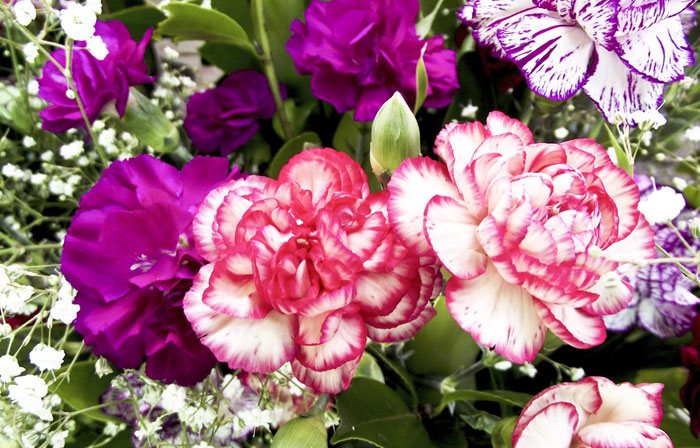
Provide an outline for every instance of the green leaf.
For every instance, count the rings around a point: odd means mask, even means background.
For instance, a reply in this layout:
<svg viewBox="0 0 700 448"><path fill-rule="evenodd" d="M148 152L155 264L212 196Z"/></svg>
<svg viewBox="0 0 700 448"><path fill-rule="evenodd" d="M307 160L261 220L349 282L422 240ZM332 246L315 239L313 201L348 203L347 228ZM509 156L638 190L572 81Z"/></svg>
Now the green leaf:
<svg viewBox="0 0 700 448"><path fill-rule="evenodd" d="M312 111L316 106L318 104L316 100L309 101L297 106L294 99L287 99L284 103L287 119L290 121L293 135L297 135L301 133ZM279 116L279 114L275 114L272 123L275 131L280 138L284 139L284 134Z"/></svg>
<svg viewBox="0 0 700 448"><path fill-rule="evenodd" d="M371 124L356 122L353 118L353 112L348 112L343 115L333 136L333 148L345 152L353 157L358 154L364 154L369 150L370 140Z"/></svg>
<svg viewBox="0 0 700 448"><path fill-rule="evenodd" d="M512 434L517 420L517 416L512 416L500 420L493 429L491 434L492 448L512 448Z"/></svg>
<svg viewBox="0 0 700 448"><path fill-rule="evenodd" d="M193 4L183 3L171 3L163 7L169 12L169 16L158 27L158 34L162 36L172 36L176 41L187 40L202 40L209 42L227 43L240 46L254 53L253 47L244 29L234 20L225 14L212 9L207 9Z"/></svg>
<svg viewBox="0 0 700 448"><path fill-rule="evenodd" d="M430 13L420 20L416 25L416 31L419 36L423 39L429 34L431 30L436 17L439 11L442 6L444 0L438 0L433 9Z"/></svg>
<svg viewBox="0 0 700 448"><path fill-rule="evenodd" d="M417 415L411 412L399 396L387 386L371 379L365 378L355 378L345 392L336 395L336 403L341 423L330 441L334 444L347 441L363 441L381 448L428 448L432 446L426 430L421 423Z"/></svg>
<svg viewBox="0 0 700 448"><path fill-rule="evenodd" d="M313 417L298 417L291 420L284 424L275 435L272 442L272 448L295 448L299 447L314 448L323 448L327 447L327 433L322 416L317 416Z"/></svg>
<svg viewBox="0 0 700 448"><path fill-rule="evenodd" d="M270 163L268 170L268 175L274 179L278 176L280 171L290 158L308 148L321 147L321 141L317 134L313 132L306 132L290 140L279 150Z"/></svg>
<svg viewBox="0 0 700 448"><path fill-rule="evenodd" d="M23 134L31 135L35 129L35 114L30 111L27 103L17 87L13 86L4 86L0 91L0 122L5 124L13 128Z"/></svg>
<svg viewBox="0 0 700 448"><path fill-rule="evenodd" d="M93 361L84 361L75 363L71 368L69 378L57 381L49 386L50 390L60 396L63 401L76 411L80 411L84 409L94 407L99 405L99 398L109 385L113 375L105 376L101 378L96 375ZM80 415L104 422L114 422L118 420L108 416L97 409L92 409L80 414ZM58 372L65 371L67 367Z"/></svg>
<svg viewBox="0 0 700 448"><path fill-rule="evenodd" d="M700 208L700 188L694 184L690 184L683 190L683 194L685 197L689 205L694 208Z"/></svg>
<svg viewBox="0 0 700 448"><path fill-rule="evenodd" d="M617 159L617 165L628 173L628 174L633 175L633 161L629 160L628 156L618 142L617 138L615 136L608 125L606 123L605 128L611 144L614 148Z"/></svg>
<svg viewBox="0 0 700 448"><path fill-rule="evenodd" d="M424 55L427 48L427 43L423 46L416 68L416 85L417 89L416 94L416 98L413 112L415 114L419 111L427 97L427 93L429 82L428 76L424 60Z"/></svg>
<svg viewBox="0 0 700 448"><path fill-rule="evenodd" d="M252 24L252 18L250 12L250 0L238 0L234 1L230 0L212 0L211 2L212 8L227 15L232 18L241 25L247 33L251 34L253 29Z"/></svg>
<svg viewBox="0 0 700 448"><path fill-rule="evenodd" d="M453 402L462 400L467 401L486 401L495 402L511 406L523 408L532 398L531 395L523 393L504 390L483 391L475 390L456 390L456 391L445 393L439 405L435 411L435 416L442 412L446 406Z"/></svg>
<svg viewBox="0 0 700 448"><path fill-rule="evenodd" d="M418 396L412 378L404 368L396 362L388 358L377 343L368 345L367 350L375 359L382 368L385 375L386 383L390 382L395 384L408 395L409 399L408 403L412 409L416 409L418 405Z"/></svg>
<svg viewBox="0 0 700 448"><path fill-rule="evenodd" d="M259 59L249 51L239 46L225 43L210 42L205 44L199 48L200 55L210 63L222 69L226 74L245 69L251 69L260 70L260 66Z"/></svg>
<svg viewBox="0 0 700 448"><path fill-rule="evenodd" d="M292 58L285 48L288 40L291 35L290 26L293 21L298 18L302 18L305 10L305 5L303 0L265 0L264 16L265 18L265 28L269 41L271 56L278 79L282 83L295 86L308 83L307 79L301 77L296 70Z"/></svg>
<svg viewBox="0 0 700 448"><path fill-rule="evenodd" d="M356 370L354 377L364 377L372 379L382 383L384 383L384 376L382 371L379 365L373 356L367 352L364 352L362 356L359 364Z"/></svg>
<svg viewBox="0 0 700 448"><path fill-rule="evenodd" d="M159 9L153 6L141 5L123 9L114 13L101 16L101 20L118 20L124 23L127 27L132 37L137 40L141 38L149 28L155 27L166 18L165 14Z"/></svg>
<svg viewBox="0 0 700 448"><path fill-rule="evenodd" d="M419 374L431 374L443 376L448 376L460 368L473 364L480 353L479 347L470 336L459 327L450 314L447 309L444 296L440 296L435 305L437 315L425 325L416 336L405 344L405 351L413 353L406 359L406 366L411 372Z"/></svg>
<svg viewBox="0 0 700 448"><path fill-rule="evenodd" d="M132 88L131 95L135 100L135 104L128 106L124 115L121 121L117 123L117 127L132 134L142 143L153 148L156 152L161 154L171 152L179 146L180 141L178 132L171 122L165 116L162 110L137 90Z"/></svg>

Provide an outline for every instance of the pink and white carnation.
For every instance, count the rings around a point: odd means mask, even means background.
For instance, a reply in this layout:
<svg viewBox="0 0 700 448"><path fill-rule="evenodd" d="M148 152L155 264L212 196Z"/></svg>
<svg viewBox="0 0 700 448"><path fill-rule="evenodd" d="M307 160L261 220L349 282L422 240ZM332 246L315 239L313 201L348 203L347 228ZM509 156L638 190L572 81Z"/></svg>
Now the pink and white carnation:
<svg viewBox="0 0 700 448"><path fill-rule="evenodd" d="M412 336L436 313L430 301L440 292L442 281L435 258L430 254L419 256L411 252L394 237L387 215L387 192L370 194L367 178L362 168L347 155L331 149L309 149L292 158L281 171L277 180L256 176L230 182L213 190L200 207L193 224L197 251L210 263L202 268L184 302L185 312L196 333L217 358L231 367L258 373L273 371L290 361L294 376L317 392L334 393L347 388L364 350L367 338L382 342L399 341Z"/></svg>
<svg viewBox="0 0 700 448"><path fill-rule="evenodd" d="M447 307L457 323L482 345L495 348L497 353L516 363L531 362L542 346L548 329L568 344L578 348L589 348L604 342L606 331L602 316L624 309L632 297L631 286L615 272L623 260L650 258L654 256L653 231L638 210L639 190L632 178L612 162L604 148L591 139L581 139L555 144L535 144L530 130L522 123L499 112L491 112L485 126L480 123L448 124L438 137L435 148L442 162L423 157L407 159L398 167L389 184L389 216L399 238L409 249L423 256L435 254L452 275L446 286Z"/></svg>
<svg viewBox="0 0 700 448"><path fill-rule="evenodd" d="M657 383L635 384L628 383L616 384L604 377L590 377L576 383L564 383L550 387L533 398L523 410L516 424L513 434L513 448L570 448L574 447L589 448L614 448L618 447L633 448L672 448L673 444L667 434L659 428L663 414L661 393L665 385Z"/></svg>
<svg viewBox="0 0 700 448"><path fill-rule="evenodd" d="M474 37L479 44L491 48L496 56L510 60L518 66L524 75L530 88L538 94L556 101L567 100L582 88L610 122L620 119L631 125L637 124L632 116L633 112L655 110L661 106L665 84L681 80L684 76L684 68L694 64L694 53L686 37L681 13L694 2L690 0L658 0L652 1L618 0L470 0L460 14L460 18L474 28Z"/></svg>

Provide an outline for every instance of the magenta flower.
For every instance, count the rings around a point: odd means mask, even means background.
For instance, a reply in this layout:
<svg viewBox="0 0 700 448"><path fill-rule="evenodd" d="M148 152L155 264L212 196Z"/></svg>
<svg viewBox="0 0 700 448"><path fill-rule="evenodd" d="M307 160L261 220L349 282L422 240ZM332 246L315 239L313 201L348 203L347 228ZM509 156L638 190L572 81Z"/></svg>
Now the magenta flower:
<svg viewBox="0 0 700 448"><path fill-rule="evenodd" d="M86 42L75 42L71 66L74 82L89 121L92 122L112 103L120 117L124 114L129 96L129 87L152 82L153 78L147 75L147 67L143 59L144 53L150 40L152 29L147 32L138 44L133 40L124 24L117 20L105 22L99 21L95 24L96 33L105 43L109 52L103 60L98 60L85 49ZM85 128L86 124L81 114L77 100L67 96L68 82L59 68L49 59L43 68L42 75L38 80L39 86L38 96L50 104L39 113L43 121L42 128L48 131L58 133L73 128ZM60 49L50 54L62 67L66 67L66 52Z"/></svg>
<svg viewBox="0 0 700 448"><path fill-rule="evenodd" d="M209 191L227 178L228 162L220 158L195 158L179 172L173 167L150 156L144 155L122 162L115 162L107 168L93 188L84 195L66 236L60 269L78 292L75 301L81 306L74 326L97 355L103 356L120 368L138 368L146 358L146 374L155 379L190 386L201 380L213 367L215 360L210 351L199 342L183 313L182 300L203 261L193 246L192 220L197 207Z"/></svg>
<svg viewBox="0 0 700 448"><path fill-rule="evenodd" d="M533 398L523 410L513 431L513 448L572 447L592 447L599 448L628 447L673 448L673 443L667 434L659 428L663 414L661 393L665 385L658 383L648 383L636 385L629 383L616 384L604 377L590 377L576 383L563 383L548 388Z"/></svg>
<svg viewBox="0 0 700 448"><path fill-rule="evenodd" d="M371 121L383 103L398 90L410 104L414 101L416 89L416 67L422 48L426 46L424 58L429 79L428 96L425 102L426 107L442 108L449 104L458 88L455 51L443 49L443 37L437 36L422 41L416 34L415 20L419 10L419 0L334 0L329 2L313 0L305 13L305 24L297 20L291 24L292 35L286 46L294 61L299 73L312 75L311 88L315 97L331 103L339 113L355 109L355 119L359 121Z"/></svg>
<svg viewBox="0 0 700 448"><path fill-rule="evenodd" d="M663 0L640 2L609 0L586 1L582 0L471 0L459 16L474 29L474 37L480 45L491 47L495 54L510 60L519 66L532 90L538 94L556 101L567 100L582 88L610 122L620 117L629 124L636 124L632 118L632 112L658 109L662 101L664 85L684 78L684 68L694 63L694 55L685 35L681 13L691 4L690 0Z"/></svg>
<svg viewBox="0 0 700 448"><path fill-rule="evenodd" d="M412 337L436 313L430 301L441 290L441 278L433 256L416 256L395 239L386 214L387 193L370 194L366 175L360 166L345 154L331 149L309 149L292 158L281 171L277 180L254 176L221 186L210 193L200 207L195 219L194 231L199 253L211 263L202 268L184 302L185 313L202 341L218 359L233 368L258 373L273 371L290 361L294 376L317 392L334 393L347 388L364 350L367 337L384 343Z"/></svg>
<svg viewBox="0 0 700 448"><path fill-rule="evenodd" d="M531 362L543 344L547 329L575 348L589 348L601 343L607 335L601 315L614 313L624 308L631 300L631 287L615 272L621 259L654 257L655 250L652 229L637 209L639 191L634 181L611 161L603 147L588 138L559 144L534 144L531 132L525 125L498 112L491 112L486 123L449 124L438 137L435 149L443 163L423 157L408 159L400 165L389 183L389 217L401 241L411 250L421 254L435 254L452 275L446 286L447 307L457 323L481 344L495 349L497 353L516 363Z"/></svg>
<svg viewBox="0 0 700 448"><path fill-rule="evenodd" d="M275 112L275 104L267 80L264 75L252 70L242 70L229 75L220 86L195 94L188 101L184 127L195 148L202 152L209 153L220 151L222 155L228 155L249 141L259 131L259 120L272 118Z"/></svg>

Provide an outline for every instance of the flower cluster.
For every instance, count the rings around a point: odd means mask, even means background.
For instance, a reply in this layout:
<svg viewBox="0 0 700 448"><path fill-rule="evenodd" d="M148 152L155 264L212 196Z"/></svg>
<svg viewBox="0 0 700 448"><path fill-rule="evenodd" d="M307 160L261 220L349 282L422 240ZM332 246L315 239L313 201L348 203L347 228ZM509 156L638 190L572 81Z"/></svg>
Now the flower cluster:
<svg viewBox="0 0 700 448"><path fill-rule="evenodd" d="M441 279L432 255L416 256L395 238L386 213L387 193L370 194L366 176L361 167L345 154L329 149L309 149L292 158L281 171L277 180L255 176L227 183L213 190L198 209L194 225L196 246L202 257L211 262L202 268L184 302L186 315L204 344L223 362L234 368L261 373L272 371L291 361L294 374L301 382L320 392L336 392L347 388L364 350L367 337L382 342L403 340L415 334L435 313L430 300L440 292Z"/></svg>
<svg viewBox="0 0 700 448"><path fill-rule="evenodd" d="M286 46L292 57L299 73L312 75L311 86L314 96L330 103L340 112L355 110L354 118L359 121L371 121L383 103L398 90L409 102L416 98L416 66L422 53L429 81L428 96L424 104L428 107L441 108L449 104L458 87L455 66L455 51L443 49L443 39L439 35L423 41L416 33L415 21L419 10L419 0L334 0L329 2L314 0L305 12L306 24L296 20L291 26L293 33Z"/></svg>
<svg viewBox="0 0 700 448"><path fill-rule="evenodd" d="M435 254L452 275L446 286L447 305L454 319L479 342L512 361L521 363L532 361L543 344L547 328L567 343L578 348L589 348L601 344L607 335L602 317L625 308L632 298L630 285L616 273L620 260L632 257L641 259L654 257L653 231L637 209L639 190L630 176L612 163L605 149L592 140L582 139L556 144L535 144L531 132L525 125L498 112L491 112L486 123L449 124L438 137L435 148L443 163L423 157L408 159L397 169L389 184L389 216L401 241L419 254Z"/></svg>
<svg viewBox="0 0 700 448"><path fill-rule="evenodd" d="M510 60L521 69L532 91L557 102L570 98L582 88L610 122L624 121L633 125L638 124L632 115L636 111L657 110L662 104L664 84L681 80L684 76L684 68L694 63L694 53L687 40L681 14L693 1L668 1L636 2L612 0L597 0L593 2L581 0L470 0L460 14L461 19L473 27L475 38L480 45L490 47L497 56Z"/></svg>
<svg viewBox="0 0 700 448"><path fill-rule="evenodd" d="M208 349L199 343L183 314L182 300L203 261L193 246L192 221L197 207L211 189L231 176L235 178L238 173L234 170L229 176L227 160L214 158L195 158L180 171L150 156L143 155L123 162L114 162L103 174L100 180L82 199L66 235L61 264L62 272L78 292L75 301L81 307L75 326L96 354L103 356L120 368L138 368L146 357L146 372L153 378L185 385L193 385L209 373L215 361Z"/></svg>

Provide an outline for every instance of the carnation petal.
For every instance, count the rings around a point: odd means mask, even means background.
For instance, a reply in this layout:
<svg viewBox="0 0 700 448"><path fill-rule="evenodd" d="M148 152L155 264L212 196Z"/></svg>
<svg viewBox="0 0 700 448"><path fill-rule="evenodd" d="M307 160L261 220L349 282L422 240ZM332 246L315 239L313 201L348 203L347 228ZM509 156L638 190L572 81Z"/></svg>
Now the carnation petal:
<svg viewBox="0 0 700 448"><path fill-rule="evenodd" d="M363 313L373 315L385 315L391 312L406 293L411 284L411 278L415 273L417 266L416 260L411 257L405 257L390 272L369 272L359 275L355 283L357 291L355 301L361 305L361 309Z"/></svg>
<svg viewBox="0 0 700 448"><path fill-rule="evenodd" d="M604 257L614 261L619 261L639 259L649 259L654 258L656 254L653 230L644 217L640 216L634 230L625 238L617 241L606 248L603 252Z"/></svg>
<svg viewBox="0 0 700 448"><path fill-rule="evenodd" d="M297 350L296 359L304 366L311 369L319 371L335 368L362 355L365 347L367 335L367 329L363 320L360 315L343 315L337 330L333 336L324 343L317 345L299 345Z"/></svg>
<svg viewBox="0 0 700 448"><path fill-rule="evenodd" d="M541 318L549 329L557 336L568 344L576 348L585 349L599 345L606 339L606 330L602 318L596 316L592 316L571 306L562 305L535 300L534 302L537 310Z"/></svg>
<svg viewBox="0 0 700 448"><path fill-rule="evenodd" d="M299 316L299 327L296 339L296 343L304 345L317 345L327 342L337 332L342 320L342 309L335 311L330 311L314 316Z"/></svg>
<svg viewBox="0 0 700 448"><path fill-rule="evenodd" d="M670 448L673 446L665 433L661 430L650 425L626 423L602 422L600 423L590 424L581 429L577 435L578 440L587 445L598 448L660 448L665 446ZM659 440L652 445L652 440ZM663 443L665 438L669 443Z"/></svg>
<svg viewBox="0 0 700 448"><path fill-rule="evenodd" d="M485 272L488 259L480 245L476 236L477 221L472 218L468 210L454 199L443 196L435 196L430 201L425 210L425 233L432 248L441 262L453 275L465 279L477 277Z"/></svg>
<svg viewBox="0 0 700 448"><path fill-rule="evenodd" d="M603 401L601 406L594 415L589 417L588 424L603 422L633 422L644 423L656 426L660 425L663 414L663 405L661 395L662 388L651 388L648 384L640 387L630 383L615 384L611 381L601 377L593 377L598 383L598 387ZM646 390L651 390L651 393Z"/></svg>
<svg viewBox="0 0 700 448"><path fill-rule="evenodd" d="M570 403L561 402L551 404L540 411L529 421L517 438L513 438L513 448L540 448L544 447L559 448L570 448L574 439L574 433L579 421L579 417L575 406Z"/></svg>
<svg viewBox="0 0 700 448"><path fill-rule="evenodd" d="M384 343L401 341L409 339L417 334L424 325L436 315L435 309L431 303L427 303L424 309L414 320L400 324L391 328L377 328L368 323L367 325L369 338L375 341Z"/></svg>
<svg viewBox="0 0 700 448"><path fill-rule="evenodd" d="M510 22L509 26L500 28L497 33L498 39L507 55L523 72L530 88L537 93L552 100L559 101L570 98L583 86L588 76L588 69L594 46L593 42L583 29L545 13L532 12L521 14L516 21Z"/></svg>
<svg viewBox="0 0 700 448"><path fill-rule="evenodd" d="M525 124L518 120L509 117L501 111L491 111L487 118L487 127L492 135L497 135L509 133L515 135L520 138L523 146L534 143L534 138L532 132Z"/></svg>
<svg viewBox="0 0 700 448"><path fill-rule="evenodd" d="M427 204L434 196L439 195L455 198L459 198L459 194L450 178L445 165L425 157L406 159L394 173L388 185L388 189L390 194L388 206L389 218L398 238L410 249L416 251L418 255L431 253L431 249L424 233L424 214Z"/></svg>
<svg viewBox="0 0 700 448"><path fill-rule="evenodd" d="M516 363L532 362L543 343L546 330L539 317L530 294L520 287L506 283L490 263L485 274L471 280L464 280L454 277L448 281L446 290L447 306L450 313L461 327L472 335L480 344L494 348L497 353Z"/></svg>
<svg viewBox="0 0 700 448"><path fill-rule="evenodd" d="M618 227L618 234L617 239L622 239L627 237L634 229L639 219L640 214L638 208L640 197L639 189L632 178L623 170L611 163L596 168L595 173L603 183L606 191L615 203L619 220Z"/></svg>
<svg viewBox="0 0 700 448"><path fill-rule="evenodd" d="M333 394L340 392L348 388L361 357L359 356L338 367L322 371L314 370L306 367L297 360L292 360L291 364L294 375L303 383L311 388L314 392Z"/></svg>
<svg viewBox="0 0 700 448"><path fill-rule="evenodd" d="M216 262L210 278L208 288L203 292L202 302L213 310L234 317L245 319L257 319L265 317L271 309L269 305L260 299L256 291L256 285L251 275L244 276L236 275L229 270L226 262ZM245 257L237 255L229 258L239 259Z"/></svg>
<svg viewBox="0 0 700 448"><path fill-rule="evenodd" d="M632 292L634 288L626 281L622 279L615 273L611 272L610 274L604 275L597 282L589 291L599 295L598 299L592 303L583 307L586 312L595 315L607 315L616 313L624 309L629 304L632 299Z"/></svg>

